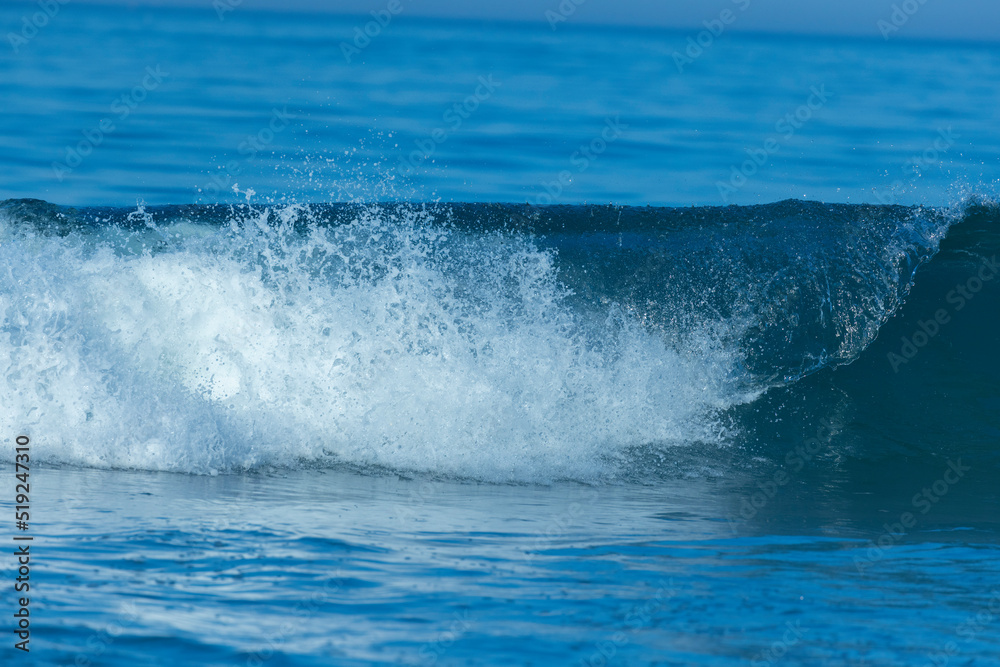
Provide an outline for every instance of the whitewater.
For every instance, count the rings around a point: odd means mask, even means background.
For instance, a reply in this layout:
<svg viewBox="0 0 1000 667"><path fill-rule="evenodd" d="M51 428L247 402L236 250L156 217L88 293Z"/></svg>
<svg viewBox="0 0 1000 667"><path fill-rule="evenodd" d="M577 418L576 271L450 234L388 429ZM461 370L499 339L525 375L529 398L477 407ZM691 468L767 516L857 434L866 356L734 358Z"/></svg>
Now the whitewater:
<svg viewBox="0 0 1000 667"><path fill-rule="evenodd" d="M606 480L626 476L636 449L661 451L692 444L731 445L742 428L729 409L818 370L855 361L903 302L919 265L930 260L951 225L964 211L818 205L792 202L745 209L657 209L464 205L334 205L69 209L31 200L0 203L0 252L7 271L2 287L5 428L45 429L49 443L43 461L100 467L216 474L271 466L348 465L428 472L492 481Z"/></svg>

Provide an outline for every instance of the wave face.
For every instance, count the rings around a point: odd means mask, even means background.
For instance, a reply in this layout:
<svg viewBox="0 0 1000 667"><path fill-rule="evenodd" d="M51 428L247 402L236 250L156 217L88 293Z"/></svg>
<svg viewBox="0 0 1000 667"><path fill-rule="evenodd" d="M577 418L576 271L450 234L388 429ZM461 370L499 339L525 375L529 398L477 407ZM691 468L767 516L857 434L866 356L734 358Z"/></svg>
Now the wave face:
<svg viewBox="0 0 1000 667"><path fill-rule="evenodd" d="M680 445L731 445L749 428L739 415L769 390L799 387L806 376L852 363L865 353L935 258L943 239L961 236L959 255L996 241L996 208L972 203L955 212L913 208L815 204L789 201L766 206L676 209L578 206L426 205L203 206L69 209L32 199L0 203L0 288L3 431L31 433L52 463L206 473L273 466L344 465L435 473L493 481L601 480L626 475L637 451L667 456Z"/></svg>

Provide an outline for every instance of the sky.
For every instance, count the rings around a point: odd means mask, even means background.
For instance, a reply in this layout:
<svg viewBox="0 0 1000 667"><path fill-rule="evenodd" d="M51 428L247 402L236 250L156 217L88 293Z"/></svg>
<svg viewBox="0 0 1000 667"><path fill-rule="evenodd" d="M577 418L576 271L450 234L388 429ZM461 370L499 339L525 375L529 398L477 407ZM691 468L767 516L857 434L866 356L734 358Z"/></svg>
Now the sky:
<svg viewBox="0 0 1000 667"><path fill-rule="evenodd" d="M534 21L544 23L564 17L569 21L587 24L635 25L683 29L701 28L705 21L714 21L727 7L737 15L729 29L736 31L758 31L809 34L831 34L918 39L962 39L996 41L1000 36L1000 2L996 0L765 0L544 0L506 0L500 3L463 0L88 0L105 4L204 7L210 11L215 1L239 6L243 9L300 10L363 15L373 11L385 10L391 2L399 2L403 12L415 16Z"/></svg>

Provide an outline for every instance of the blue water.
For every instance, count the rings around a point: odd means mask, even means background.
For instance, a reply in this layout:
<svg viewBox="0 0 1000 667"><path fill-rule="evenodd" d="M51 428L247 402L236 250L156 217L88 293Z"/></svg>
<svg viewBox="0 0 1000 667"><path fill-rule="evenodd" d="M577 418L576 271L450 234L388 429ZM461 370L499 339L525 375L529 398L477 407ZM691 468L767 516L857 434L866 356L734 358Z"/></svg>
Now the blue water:
<svg viewBox="0 0 1000 667"><path fill-rule="evenodd" d="M221 22L214 10L101 9L70 3L15 54L6 42L0 72L4 117L0 157L10 169L0 188L1 198L30 196L71 205L172 204L236 200L230 185L254 189L259 197L305 201L409 197L421 200L535 202L564 170L572 174L557 203L616 203L640 205L716 205L725 203L716 186L773 137L781 148L727 203L749 204L797 197L830 202L876 202L875 193L907 203L948 204L960 188L993 183L998 177L996 126L1000 69L995 46L892 41L722 35L680 74L672 54L686 50L690 34L575 25L476 24L419 20L402 14L348 64L341 50L362 18L232 11ZM106 119L116 127L60 182L53 166ZM600 153L573 163L573 154L600 136L607 118L620 118L622 133ZM438 128L448 133L406 179L396 167ZM478 90L481 75L499 84L464 118L443 116ZM830 95L799 127L775 125L808 103L815 85ZM8 4L1 9L5 30L18 28L26 7ZM955 136L925 163L923 157L950 127ZM274 109L294 115L270 136ZM147 66L164 74L143 89Z"/></svg>
<svg viewBox="0 0 1000 667"><path fill-rule="evenodd" d="M673 56L698 34L637 29L434 21L400 15L348 62L341 47L368 18L234 11L103 8L72 2L24 42L0 43L0 417L4 554L13 550L15 436L31 437L31 651L24 654L5 631L2 664L61 665L989 665L1000 664L1000 383L1000 210L996 204L1000 60L993 44L722 34L680 72ZM17 609L14 556L5 555L1 602L7 630ZM0 26L16 35L34 5L4 4Z"/></svg>

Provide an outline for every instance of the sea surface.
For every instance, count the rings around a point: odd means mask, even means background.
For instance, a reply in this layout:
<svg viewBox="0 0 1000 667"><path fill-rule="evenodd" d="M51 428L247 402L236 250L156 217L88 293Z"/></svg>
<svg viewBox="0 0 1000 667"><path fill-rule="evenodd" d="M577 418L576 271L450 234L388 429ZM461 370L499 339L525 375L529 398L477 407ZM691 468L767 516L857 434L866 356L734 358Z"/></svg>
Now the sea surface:
<svg viewBox="0 0 1000 667"><path fill-rule="evenodd" d="M574 23L494 24L418 19L401 12L375 31L372 17L257 12L223 1L197 9L112 9L67 2L31 33L36 4L0 5L0 461L3 665L671 665L1000 665L1000 209L998 205L1000 54L995 45L907 40L905 33L846 39L606 28ZM30 653L15 650L16 570L14 537L30 536ZM16 528L15 438L30 439L30 520Z"/></svg>

